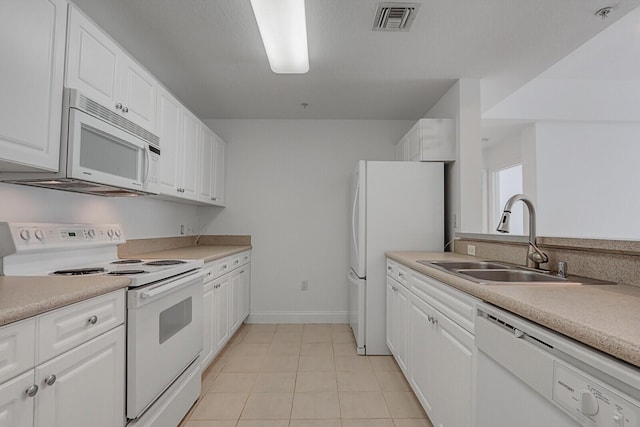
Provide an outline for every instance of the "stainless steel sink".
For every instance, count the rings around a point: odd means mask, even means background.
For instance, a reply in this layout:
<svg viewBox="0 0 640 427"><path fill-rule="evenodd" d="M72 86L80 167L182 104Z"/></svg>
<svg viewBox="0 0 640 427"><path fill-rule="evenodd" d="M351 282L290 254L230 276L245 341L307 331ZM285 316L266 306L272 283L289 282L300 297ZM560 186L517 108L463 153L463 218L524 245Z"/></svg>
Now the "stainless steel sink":
<svg viewBox="0 0 640 427"><path fill-rule="evenodd" d="M419 260L418 263L436 268L482 285L521 285L544 284L551 285L555 284L560 285L567 285L571 284L580 285L595 285L616 284L614 283L601 280L571 275L563 277L548 272L536 270L504 262L488 261L477 261Z"/></svg>
<svg viewBox="0 0 640 427"><path fill-rule="evenodd" d="M508 269L513 268L509 265L499 263L491 261L419 261L417 262L426 265L432 265L434 264L448 270L475 269Z"/></svg>
<svg viewBox="0 0 640 427"><path fill-rule="evenodd" d="M477 270L468 269L464 270L458 270L458 273L470 276L483 282L505 282L509 283L530 282L544 282L571 283L568 279L553 275L534 271L510 269L511 270Z"/></svg>

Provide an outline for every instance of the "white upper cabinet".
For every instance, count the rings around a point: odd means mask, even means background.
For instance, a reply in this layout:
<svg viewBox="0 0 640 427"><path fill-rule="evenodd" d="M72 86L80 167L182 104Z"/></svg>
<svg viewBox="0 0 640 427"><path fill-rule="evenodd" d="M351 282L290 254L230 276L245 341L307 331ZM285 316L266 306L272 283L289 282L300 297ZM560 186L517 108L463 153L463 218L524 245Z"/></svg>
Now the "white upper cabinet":
<svg viewBox="0 0 640 427"><path fill-rule="evenodd" d="M158 124L157 130L160 141L160 181L161 193L169 195L176 195L179 181L178 174L178 154L181 144L182 132L181 128L182 120L182 104L160 85L158 93L158 106L157 110Z"/></svg>
<svg viewBox="0 0 640 427"><path fill-rule="evenodd" d="M214 196L215 176L216 146L216 136L209 128L202 124L201 131L200 152L199 156L200 162L200 166L198 200L204 203L211 203Z"/></svg>
<svg viewBox="0 0 640 427"><path fill-rule="evenodd" d="M215 176L214 190L212 199L212 203L219 206L226 206L226 164L225 160L226 150L226 144L224 140L216 136L215 172L214 178Z"/></svg>
<svg viewBox="0 0 640 427"><path fill-rule="evenodd" d="M395 150L395 160L408 161L441 161L448 162L456 160L456 144L455 121L451 119L420 119L396 145Z"/></svg>
<svg viewBox="0 0 640 427"><path fill-rule="evenodd" d="M70 6L69 20L66 86L78 89L88 97L146 129L152 132L156 132L156 100L158 84L155 78L140 66L105 33L75 7Z"/></svg>
<svg viewBox="0 0 640 427"><path fill-rule="evenodd" d="M2 97L0 104L0 171L58 171L64 66L67 3L63 0L3 0L0 16L0 52L2 75L0 86Z"/></svg>
<svg viewBox="0 0 640 427"><path fill-rule="evenodd" d="M187 110L183 109L182 143L179 149L179 176L180 178L178 190L182 197L192 200L198 200L199 163L200 131L201 124L197 117L192 114Z"/></svg>

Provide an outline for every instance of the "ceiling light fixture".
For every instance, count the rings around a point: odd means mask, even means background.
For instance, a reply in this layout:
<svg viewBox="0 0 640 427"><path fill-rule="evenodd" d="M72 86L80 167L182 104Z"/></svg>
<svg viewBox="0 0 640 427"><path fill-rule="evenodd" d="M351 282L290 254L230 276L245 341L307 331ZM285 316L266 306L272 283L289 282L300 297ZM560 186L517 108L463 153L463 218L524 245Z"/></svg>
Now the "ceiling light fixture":
<svg viewBox="0 0 640 427"><path fill-rule="evenodd" d="M304 0L250 0L272 71L279 74L302 74L309 71L309 66L305 9Z"/></svg>

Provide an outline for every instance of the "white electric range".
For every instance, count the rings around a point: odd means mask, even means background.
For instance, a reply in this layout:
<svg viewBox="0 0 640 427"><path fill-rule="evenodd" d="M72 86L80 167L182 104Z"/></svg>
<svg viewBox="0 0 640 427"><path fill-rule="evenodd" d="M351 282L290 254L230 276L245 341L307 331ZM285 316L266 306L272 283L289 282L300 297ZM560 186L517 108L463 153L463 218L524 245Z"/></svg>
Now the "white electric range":
<svg viewBox="0 0 640 427"><path fill-rule="evenodd" d="M202 260L117 259L117 246L126 242L120 226L116 224L83 224L15 223L0 222L0 274L7 276L123 276L132 280L127 292L127 365L126 416L130 427L175 427L200 395L200 367L198 359L202 348L203 327Z"/></svg>

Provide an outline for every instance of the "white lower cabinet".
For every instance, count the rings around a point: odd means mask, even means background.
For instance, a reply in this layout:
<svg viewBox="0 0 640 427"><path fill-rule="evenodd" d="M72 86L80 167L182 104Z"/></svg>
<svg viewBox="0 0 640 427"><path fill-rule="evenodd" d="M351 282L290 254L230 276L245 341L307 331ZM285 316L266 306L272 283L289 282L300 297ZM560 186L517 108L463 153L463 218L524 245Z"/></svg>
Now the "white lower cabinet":
<svg viewBox="0 0 640 427"><path fill-rule="evenodd" d="M204 335L203 340L202 367L204 371L226 344L249 314L250 274L250 250L240 254L227 257L205 264L205 280L203 292L204 296Z"/></svg>
<svg viewBox="0 0 640 427"><path fill-rule="evenodd" d="M34 373L32 369L29 371L0 385L0 427L32 427L34 418L34 406L35 398L27 395L27 390L34 385Z"/></svg>
<svg viewBox="0 0 640 427"><path fill-rule="evenodd" d="M92 427L122 427L124 420L124 386L125 370L124 357L125 347L124 342L125 332L122 325L36 368L35 373L35 384L41 388L37 395L36 416L36 426L41 427L86 427L89 420Z"/></svg>
<svg viewBox="0 0 640 427"><path fill-rule="evenodd" d="M421 404L436 427L473 427L473 386L475 353L473 327L474 306L479 300L413 270L405 286L395 280L392 272L398 269L398 265L389 259L387 282L387 339L389 347Z"/></svg>
<svg viewBox="0 0 640 427"><path fill-rule="evenodd" d="M115 324L96 334L86 332L85 339L55 356L35 365L37 359L32 349L30 366L21 366L16 375L0 384L0 427L77 427L89 425L97 427L123 427L126 421L124 408L125 396L125 358L124 289L103 296L94 298L0 328L1 337L7 330L17 344L14 349L26 348L19 343L33 342L35 349L47 347L48 342L45 338L47 327L53 319L67 318L66 324L72 324L77 317L92 327L101 328L102 321L113 322L113 317L92 314L95 308L103 307L105 301L116 301L113 312L117 313ZM8 354L2 354L5 347L0 346L0 358L11 360Z"/></svg>

